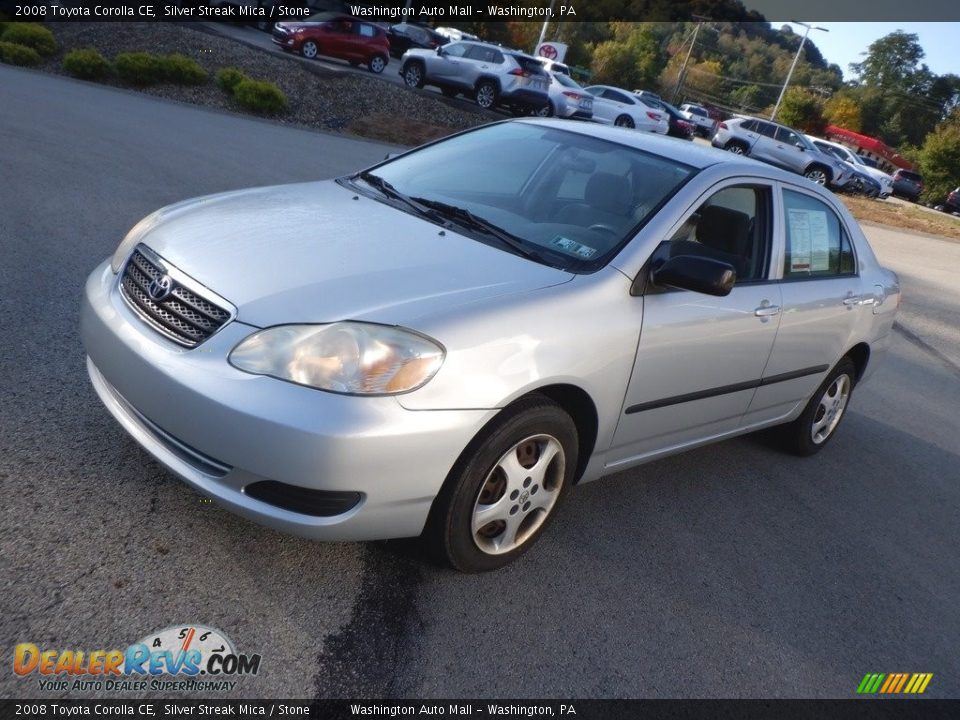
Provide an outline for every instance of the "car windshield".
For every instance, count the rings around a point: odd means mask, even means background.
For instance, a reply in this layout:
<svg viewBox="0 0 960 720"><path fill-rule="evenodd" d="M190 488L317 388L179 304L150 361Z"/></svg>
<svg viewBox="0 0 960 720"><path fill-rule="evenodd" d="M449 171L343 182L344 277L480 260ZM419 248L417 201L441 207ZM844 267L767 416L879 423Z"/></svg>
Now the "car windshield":
<svg viewBox="0 0 960 720"><path fill-rule="evenodd" d="M632 238L635 233L697 170L674 160L618 143L601 140L584 134L525 122L505 122L464 133L397 158L343 182L370 186L383 201L479 240L551 265L575 272L590 272L603 266Z"/></svg>

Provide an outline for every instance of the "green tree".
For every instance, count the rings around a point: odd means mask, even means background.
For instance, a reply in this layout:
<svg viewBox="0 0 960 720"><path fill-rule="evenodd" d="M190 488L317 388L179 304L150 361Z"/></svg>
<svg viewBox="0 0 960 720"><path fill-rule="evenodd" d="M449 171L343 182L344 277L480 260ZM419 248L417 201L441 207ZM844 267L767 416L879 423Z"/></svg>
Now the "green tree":
<svg viewBox="0 0 960 720"><path fill-rule="evenodd" d="M825 124L820 100L814 95L800 88L793 87L788 90L777 114L777 121L804 132L819 134L823 129Z"/></svg>
<svg viewBox="0 0 960 720"><path fill-rule="evenodd" d="M926 56L916 34L898 30L871 43L862 62L850 64L850 69L859 77L861 82L867 85L889 90L905 91L912 88L917 79L917 73L926 70L926 66L919 66L921 60Z"/></svg>
<svg viewBox="0 0 960 720"><path fill-rule="evenodd" d="M925 201L937 203L942 202L948 193L960 184L960 119L945 121L938 126L936 130L928 135L919 152L919 165L924 178L924 190L923 197Z"/></svg>
<svg viewBox="0 0 960 720"><path fill-rule="evenodd" d="M860 105L855 98L848 94L837 94L827 101L824 107L824 118L832 124L858 133L862 127L862 118Z"/></svg>
<svg viewBox="0 0 960 720"><path fill-rule="evenodd" d="M613 39L600 43L594 48L591 68L594 74L592 80L597 83L606 83L628 88L642 88L646 89L656 87L657 78L666 63L666 58L660 48L660 42L649 24L623 23L610 23L614 34Z"/></svg>

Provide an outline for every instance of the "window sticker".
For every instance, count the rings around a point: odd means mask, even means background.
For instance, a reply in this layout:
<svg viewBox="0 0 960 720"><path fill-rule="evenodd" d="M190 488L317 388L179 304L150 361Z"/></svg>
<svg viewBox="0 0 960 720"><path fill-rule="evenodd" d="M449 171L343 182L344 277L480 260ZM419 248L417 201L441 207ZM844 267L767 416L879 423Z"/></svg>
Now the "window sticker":
<svg viewBox="0 0 960 720"><path fill-rule="evenodd" d="M821 272L829 270L829 231L826 211L807 211L810 237L811 267L811 272Z"/></svg>
<svg viewBox="0 0 960 720"><path fill-rule="evenodd" d="M787 212L790 246L790 272L809 272L811 268L811 242L810 211L790 208Z"/></svg>
<svg viewBox="0 0 960 720"><path fill-rule="evenodd" d="M551 244L567 252L578 256L587 259L591 257L596 253L596 249L582 244L572 239L558 235L551 242Z"/></svg>

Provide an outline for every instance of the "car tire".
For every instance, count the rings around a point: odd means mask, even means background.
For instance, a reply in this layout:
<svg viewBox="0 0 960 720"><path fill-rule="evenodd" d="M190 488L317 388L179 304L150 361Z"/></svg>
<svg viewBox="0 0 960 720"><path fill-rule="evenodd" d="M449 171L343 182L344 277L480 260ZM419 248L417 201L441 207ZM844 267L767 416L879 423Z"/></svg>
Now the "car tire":
<svg viewBox="0 0 960 720"><path fill-rule="evenodd" d="M382 56L377 55L373 57L368 64L368 70L375 74L380 74L387 66L388 60Z"/></svg>
<svg viewBox="0 0 960 720"><path fill-rule="evenodd" d="M534 114L540 117L553 117L555 114L555 112L552 101L551 101L537 110Z"/></svg>
<svg viewBox="0 0 960 720"><path fill-rule="evenodd" d="M311 40L306 40L301 47L301 53L304 58L313 59L319 54L319 47L315 41Z"/></svg>
<svg viewBox="0 0 960 720"><path fill-rule="evenodd" d="M620 127L631 129L635 128L635 122L630 116L626 115L621 115L615 119L614 124L615 126Z"/></svg>
<svg viewBox="0 0 960 720"><path fill-rule="evenodd" d="M857 373L856 367L850 358L844 357L827 376L810 399L801 415L794 421L780 428L780 438L785 449L799 456L810 456L817 453L833 438L839 425L846 413L856 382Z"/></svg>
<svg viewBox="0 0 960 720"><path fill-rule="evenodd" d="M484 109L491 109L496 105L498 97L498 90L496 84L488 79L477 84L475 91L475 101L478 106Z"/></svg>
<svg viewBox="0 0 960 720"><path fill-rule="evenodd" d="M424 538L437 559L463 572L490 571L506 565L528 550L541 535L555 515L563 495L572 482L578 458L578 437L576 427L569 415L546 397L531 395L504 409L471 443L454 466L432 508Z"/></svg>
<svg viewBox="0 0 960 720"><path fill-rule="evenodd" d="M830 172L822 166L818 165L815 165L808 168L804 173L804 177L822 186L829 186L832 178Z"/></svg>
<svg viewBox="0 0 960 720"><path fill-rule="evenodd" d="M747 149L742 143L735 141L729 141L724 147L725 150L732 153L740 155L747 155Z"/></svg>
<svg viewBox="0 0 960 720"><path fill-rule="evenodd" d="M420 88L424 87L424 67L418 62L409 62L403 66L402 76L407 87Z"/></svg>

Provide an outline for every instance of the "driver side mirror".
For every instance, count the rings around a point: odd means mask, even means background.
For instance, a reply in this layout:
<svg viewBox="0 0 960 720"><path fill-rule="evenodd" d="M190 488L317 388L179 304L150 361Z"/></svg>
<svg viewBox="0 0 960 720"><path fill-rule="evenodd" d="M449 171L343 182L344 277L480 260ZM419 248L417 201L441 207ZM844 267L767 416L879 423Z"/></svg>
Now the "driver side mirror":
<svg viewBox="0 0 960 720"><path fill-rule="evenodd" d="M436 54L441 57L445 54L443 46L438 46L436 49Z"/></svg>
<svg viewBox="0 0 960 720"><path fill-rule="evenodd" d="M794 145L801 151L805 151L807 149L806 148L802 143L798 142Z"/></svg>
<svg viewBox="0 0 960 720"><path fill-rule="evenodd" d="M668 286L720 297L728 295L736 282L736 271L730 264L714 259L689 255L678 255L653 268L651 275L652 282L659 286Z"/></svg>

